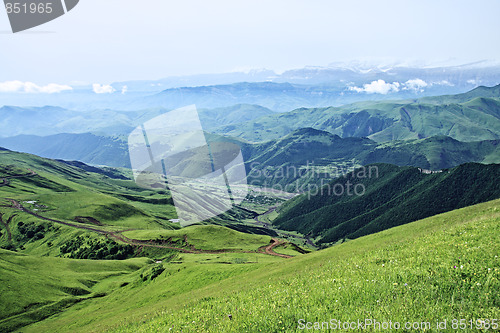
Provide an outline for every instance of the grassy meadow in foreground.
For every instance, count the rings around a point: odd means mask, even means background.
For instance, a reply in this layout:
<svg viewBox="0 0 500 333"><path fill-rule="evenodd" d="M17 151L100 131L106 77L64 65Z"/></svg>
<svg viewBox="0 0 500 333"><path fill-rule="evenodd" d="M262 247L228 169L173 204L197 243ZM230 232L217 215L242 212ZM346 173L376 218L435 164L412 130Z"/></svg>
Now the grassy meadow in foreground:
<svg viewBox="0 0 500 333"><path fill-rule="evenodd" d="M465 319L480 320L500 318L500 264L498 240L500 233L500 199L450 212L347 242L321 251L290 259L240 253L219 255L213 254L180 254L181 260L162 264L164 270L153 279L140 280L139 270L124 279L128 284L104 297L84 301L53 317L24 328L22 332L77 332L102 331L125 332L296 332L300 318L308 322L373 318L378 321L419 322L425 321L435 325L437 320ZM223 264L224 260L223 255L232 257L232 264ZM154 270L154 264L150 264L141 274ZM238 257L248 261L245 265ZM256 261L249 256L259 257Z"/></svg>
<svg viewBox="0 0 500 333"><path fill-rule="evenodd" d="M430 322L434 331L436 322L447 319L450 326L453 319L482 320L500 319L500 264L498 240L500 233L500 200L490 202L447 213L348 242L335 247L290 260L228 280L211 287L212 293L204 293L190 302L181 302L169 308L159 309L153 314L113 330L120 332L259 332L296 331L298 326L298 320L303 319L307 322L323 322L332 319L356 321L371 318L381 322Z"/></svg>

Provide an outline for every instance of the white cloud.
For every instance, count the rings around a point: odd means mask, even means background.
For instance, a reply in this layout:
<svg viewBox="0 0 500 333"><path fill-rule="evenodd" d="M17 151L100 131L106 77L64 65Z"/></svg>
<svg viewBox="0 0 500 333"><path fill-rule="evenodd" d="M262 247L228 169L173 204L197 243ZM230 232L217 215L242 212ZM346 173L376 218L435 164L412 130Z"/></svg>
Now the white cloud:
<svg viewBox="0 0 500 333"><path fill-rule="evenodd" d="M404 90L411 90L415 92L421 92L425 91L422 89L428 86L428 83L422 80L417 78L418 79L413 79L409 80L404 83Z"/></svg>
<svg viewBox="0 0 500 333"><path fill-rule="evenodd" d="M122 87L121 94L126 94L128 90L128 87L125 85Z"/></svg>
<svg viewBox="0 0 500 333"><path fill-rule="evenodd" d="M384 95L389 93L390 92L398 92L400 89L401 84L398 82L388 83L383 80L379 79L368 84L363 84L363 88L357 87L350 87L349 90L359 92L364 92L372 94L373 93L384 94Z"/></svg>
<svg viewBox="0 0 500 333"><path fill-rule="evenodd" d="M388 83L380 79L372 82L368 84L364 84L363 87L352 86L348 88L350 91L363 92L373 94L373 93L384 94L384 95L393 92L398 92L402 90L418 92L423 92L425 87L429 87L433 85L447 85L451 86L454 85L444 80L439 82L435 82L429 83L421 79L418 78L414 79L410 79L403 83L397 82Z"/></svg>
<svg viewBox="0 0 500 333"><path fill-rule="evenodd" d="M18 92L24 90L24 83L20 81L7 81L5 82L1 82L0 85L0 91L3 92Z"/></svg>
<svg viewBox="0 0 500 333"><path fill-rule="evenodd" d="M442 80L440 81L433 82L429 85L433 86L433 85L450 86L454 86L454 84L446 80Z"/></svg>
<svg viewBox="0 0 500 333"><path fill-rule="evenodd" d="M13 81L7 81L3 82L0 82L0 92L5 93L14 93L18 92L31 93L46 93L50 94L54 93L58 93L69 90L73 90L72 86L65 85L61 85L53 83L44 86L40 86L36 84L31 82Z"/></svg>
<svg viewBox="0 0 500 333"><path fill-rule="evenodd" d="M110 85L103 85L95 83L94 85L93 83L93 89L94 93L99 94L107 94L114 93L116 90Z"/></svg>

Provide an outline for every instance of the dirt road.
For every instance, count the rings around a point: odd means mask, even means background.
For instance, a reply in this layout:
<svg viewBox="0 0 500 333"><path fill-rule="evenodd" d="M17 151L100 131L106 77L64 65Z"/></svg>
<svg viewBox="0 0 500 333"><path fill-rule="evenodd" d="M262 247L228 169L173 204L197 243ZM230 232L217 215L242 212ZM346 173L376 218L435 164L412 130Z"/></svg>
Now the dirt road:
<svg viewBox="0 0 500 333"><path fill-rule="evenodd" d="M259 252L264 253L271 255L277 256L285 258L292 258L292 256L283 254L276 253L273 249L278 246L283 244L287 242L280 240L276 238L272 238L271 242L272 243L266 246L263 246L259 248Z"/></svg>
<svg viewBox="0 0 500 333"><path fill-rule="evenodd" d="M10 184L9 178L10 179L14 179L18 178L31 177L37 175L34 171L31 171L29 174L17 175L8 176L0 178L0 187L6 186Z"/></svg>
<svg viewBox="0 0 500 333"><path fill-rule="evenodd" d="M121 234L121 232L116 232L104 230L94 227L79 225L42 216L39 214L32 211L21 205L21 203L13 199L5 198L12 203L12 207L40 219L51 222L56 223L75 228L94 232L105 235L116 240L133 246L144 247L150 247L170 249L186 253L210 253L214 254L221 253L256 253L253 251L248 251L227 249L213 250L206 250L196 249L194 246L187 243L187 239L185 236L185 242L189 248L188 249L161 244L156 244L152 241L130 239ZM270 245L259 247L258 252L285 258L291 258L291 256L274 253L273 248L284 243L285 242L273 238ZM30 170L30 174L19 175L15 175L1 178L0 187L5 186L9 184L9 179L21 178L26 177L31 177L37 175L36 172ZM9 241L11 240L11 233L8 225L13 217L12 215L7 222L2 221L2 216L0 213L0 222L6 227L8 235ZM92 219L94 225L102 225L99 221ZM269 214L277 208L275 206L264 214ZM260 222L257 215L254 219L258 222ZM84 218L88 220L89 216ZM81 219L84 217L78 217ZM263 224L267 227L267 224Z"/></svg>
<svg viewBox="0 0 500 333"><path fill-rule="evenodd" d="M212 250L208 250L196 249L194 246L187 243L187 238L184 238L189 249L166 245L156 244L152 241L130 239L118 232L104 230L93 227L73 224L71 223L41 216L41 215L30 210L23 206L17 201L13 199L5 199L12 203L12 207L43 220L64 225L75 228L94 232L105 235L116 240L133 246L161 248L170 249L186 253L192 253L196 254L205 253L215 254L222 253L255 253L255 251L248 251L228 249ZM263 252L259 251L259 252L281 257L286 258L291 257L275 253L272 249L279 244L274 243L270 245L261 247L267 249Z"/></svg>
<svg viewBox="0 0 500 333"><path fill-rule="evenodd" d="M6 230L8 238L9 243L10 242L12 241L12 237L9 225L12 220L15 216L18 216L15 214L11 215L5 222L3 219L3 215L4 214L0 213L0 224L1 222L4 226Z"/></svg>

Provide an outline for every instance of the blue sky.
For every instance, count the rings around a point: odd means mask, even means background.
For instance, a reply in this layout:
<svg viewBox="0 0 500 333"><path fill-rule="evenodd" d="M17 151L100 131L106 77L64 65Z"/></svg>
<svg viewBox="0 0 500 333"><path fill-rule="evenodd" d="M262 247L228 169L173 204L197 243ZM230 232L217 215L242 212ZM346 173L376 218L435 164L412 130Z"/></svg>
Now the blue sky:
<svg viewBox="0 0 500 333"><path fill-rule="evenodd" d="M40 84L110 83L116 81L135 79L155 79L175 75L225 72L253 68L266 68L279 71L311 65L323 66L333 62L348 62L354 60L377 62L407 62L440 65L464 63L480 60L499 60L500 50L500 0L460 1L392 1L254 0L250 1L170 0L81 0L78 6L63 17L24 33L11 34L5 10L0 9L0 82L13 80L28 81Z"/></svg>

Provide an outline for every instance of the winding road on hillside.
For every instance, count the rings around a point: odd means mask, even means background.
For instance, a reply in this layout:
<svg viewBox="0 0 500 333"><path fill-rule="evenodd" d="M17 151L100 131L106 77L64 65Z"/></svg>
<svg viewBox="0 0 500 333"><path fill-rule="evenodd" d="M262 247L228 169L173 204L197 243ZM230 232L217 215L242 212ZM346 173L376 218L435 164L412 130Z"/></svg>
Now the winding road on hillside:
<svg viewBox="0 0 500 333"><path fill-rule="evenodd" d="M75 228L94 232L105 235L116 240L133 246L161 248L174 250L186 253L198 254L203 253L215 254L222 253L255 253L255 251L247 251L230 249L208 250L196 249L194 246L187 243L187 236L184 240L189 249L174 246L159 244L155 244L153 241L130 239L120 233L131 230L115 231L110 231L99 229L94 227L79 225L42 216L28 209L16 200L6 198L12 203L12 207L43 220L64 225ZM292 258L290 256L274 253L273 248L286 242L285 241L281 241L275 238L273 238L270 245L259 248L258 252L285 258ZM265 251L260 251L260 249L265 249Z"/></svg>
<svg viewBox="0 0 500 333"><path fill-rule="evenodd" d="M3 215L4 214L0 213L0 223L2 223L3 224L5 228L7 233L8 241L11 242L12 240L12 236L9 225L14 217L18 216L15 214L11 216L5 222L3 219Z"/></svg>
<svg viewBox="0 0 500 333"><path fill-rule="evenodd" d="M271 243L270 245L260 247L258 250L261 253L265 253L271 255L277 256L285 258L292 258L292 256L283 254L281 254L274 252L274 248L283 244L286 243L285 241L277 239L278 238L272 238Z"/></svg>
<svg viewBox="0 0 500 333"><path fill-rule="evenodd" d="M5 176L1 178L0 179L0 187L2 187L6 186L10 184L10 179L12 179L30 177L37 175L36 172L32 171L33 170L27 169L31 172L27 174L21 174L9 176ZM0 223L3 224L6 230L9 243L12 241L12 236L9 225L14 217L18 215L15 214L11 216L5 221L3 219L3 215L4 214L0 213Z"/></svg>
<svg viewBox="0 0 500 333"><path fill-rule="evenodd" d="M0 187L6 186L10 184L9 178L10 179L23 178L28 177L32 177L36 175L38 175L34 171L27 169L31 172L27 174L17 175L16 175L1 177L0 180Z"/></svg>
<svg viewBox="0 0 500 333"><path fill-rule="evenodd" d="M75 228L85 230L102 234L121 242L128 244L132 246L162 248L175 250L180 252L197 254L202 253L208 253L212 254L223 253L256 253L253 251L247 251L230 249L208 250L196 249L194 245L190 245L187 241L187 236L184 237L184 242L190 249L162 244L157 244L153 241L130 239L120 233L131 230L115 231L110 231L104 230L94 227L79 225L67 222L46 217L26 208L17 200L6 198L12 204L11 207L17 209L40 219L51 222L56 223ZM291 258L292 256L277 253L272 249L288 242L276 238L272 238L269 245L261 246L257 252L284 258ZM9 185L9 179L32 177L37 175L35 171L29 170L31 172L27 174L7 176L0 179L0 187ZM11 233L9 228L9 224L15 215L11 215L6 222L1 218L4 216L0 213L0 223L3 224L7 231L9 242L11 241ZM270 213L276 209L275 206L260 216ZM93 219L95 225L102 225L97 220ZM82 217L78 217L77 222L81 221ZM256 221L260 222L257 215ZM267 229L267 224L265 224Z"/></svg>

